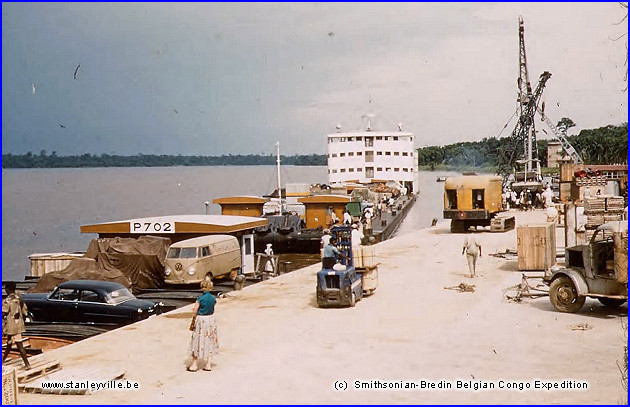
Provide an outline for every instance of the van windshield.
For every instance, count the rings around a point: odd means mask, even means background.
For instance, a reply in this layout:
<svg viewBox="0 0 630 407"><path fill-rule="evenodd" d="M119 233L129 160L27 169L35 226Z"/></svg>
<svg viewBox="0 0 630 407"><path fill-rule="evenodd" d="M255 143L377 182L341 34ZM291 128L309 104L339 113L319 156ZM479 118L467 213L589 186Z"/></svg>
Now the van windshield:
<svg viewBox="0 0 630 407"><path fill-rule="evenodd" d="M170 248L167 255L167 258L196 258L197 251L197 247L191 247L189 248Z"/></svg>

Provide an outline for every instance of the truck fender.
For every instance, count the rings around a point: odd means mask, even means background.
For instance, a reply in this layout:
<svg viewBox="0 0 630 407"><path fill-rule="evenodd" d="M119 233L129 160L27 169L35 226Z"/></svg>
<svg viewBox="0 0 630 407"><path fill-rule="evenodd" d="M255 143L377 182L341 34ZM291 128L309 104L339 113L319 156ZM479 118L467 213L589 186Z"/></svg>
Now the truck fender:
<svg viewBox="0 0 630 407"><path fill-rule="evenodd" d="M561 276L565 276L571 279L577 291L578 295L583 296L588 294L589 290L586 282L584 278L581 274L576 271L572 269L562 269L554 274L552 281L556 279Z"/></svg>

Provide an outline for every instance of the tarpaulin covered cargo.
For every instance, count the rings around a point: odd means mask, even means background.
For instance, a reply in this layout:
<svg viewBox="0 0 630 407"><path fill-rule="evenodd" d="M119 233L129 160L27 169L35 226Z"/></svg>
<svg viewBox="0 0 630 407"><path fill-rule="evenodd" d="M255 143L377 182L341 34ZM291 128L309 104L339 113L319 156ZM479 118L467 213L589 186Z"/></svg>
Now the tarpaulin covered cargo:
<svg viewBox="0 0 630 407"><path fill-rule="evenodd" d="M100 269L108 271L119 270L130 280L134 288L155 288L162 287L164 283L164 263L168 249L171 243L170 239L166 238L150 236L142 236L137 239L131 238L101 238L92 240L86 253L86 257L93 258L97 261Z"/></svg>
<svg viewBox="0 0 630 407"><path fill-rule="evenodd" d="M167 238L148 236L142 236L137 239L131 238L106 238L92 239L84 258L72 260L68 266L62 270L45 274L39 280L36 286L28 291L37 292L47 292L63 281L78 280L98 280L118 282L129 288L139 289L150 288L158 288L164 286L164 263L171 241Z"/></svg>
<svg viewBox="0 0 630 407"><path fill-rule="evenodd" d="M117 282L131 289L131 281L119 270L102 270L95 259L85 257L81 258L73 259L67 267L63 269L46 273L40 277L36 285L30 288L27 292L49 292L62 282L74 280L97 280Z"/></svg>

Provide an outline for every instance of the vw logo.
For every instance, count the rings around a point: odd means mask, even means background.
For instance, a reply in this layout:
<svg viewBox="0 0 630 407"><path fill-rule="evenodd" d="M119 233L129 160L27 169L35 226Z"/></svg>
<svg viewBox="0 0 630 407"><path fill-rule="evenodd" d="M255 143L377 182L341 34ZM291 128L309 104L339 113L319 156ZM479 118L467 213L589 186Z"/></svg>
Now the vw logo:
<svg viewBox="0 0 630 407"><path fill-rule="evenodd" d="M180 264L179 262L175 264L175 270L180 271L181 271L183 267L181 263Z"/></svg>

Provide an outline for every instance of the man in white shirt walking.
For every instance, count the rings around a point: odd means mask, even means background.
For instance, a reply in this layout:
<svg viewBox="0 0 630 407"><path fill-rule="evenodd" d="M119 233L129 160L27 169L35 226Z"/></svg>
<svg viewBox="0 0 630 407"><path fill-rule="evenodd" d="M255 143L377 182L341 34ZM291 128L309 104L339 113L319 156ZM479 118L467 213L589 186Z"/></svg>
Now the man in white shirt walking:
<svg viewBox="0 0 630 407"><path fill-rule="evenodd" d="M465 252L467 258L468 266L471 278L474 278L476 273L476 264L477 258L482 256L481 246L478 242L476 238L473 234L468 234L465 238L462 251L462 256Z"/></svg>

